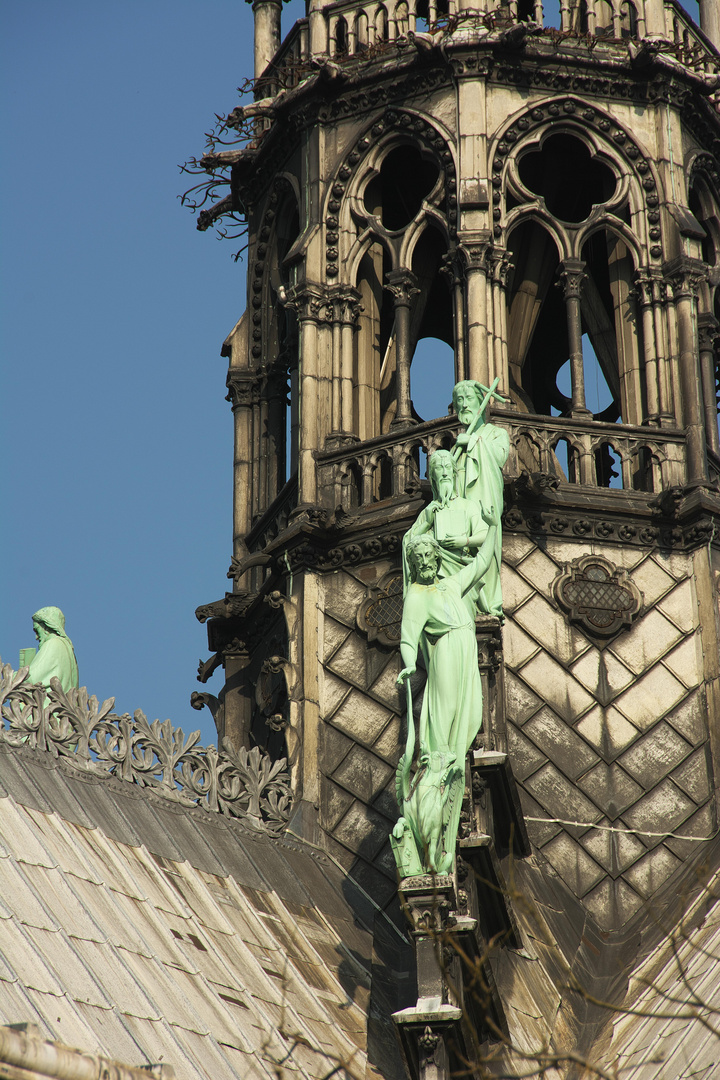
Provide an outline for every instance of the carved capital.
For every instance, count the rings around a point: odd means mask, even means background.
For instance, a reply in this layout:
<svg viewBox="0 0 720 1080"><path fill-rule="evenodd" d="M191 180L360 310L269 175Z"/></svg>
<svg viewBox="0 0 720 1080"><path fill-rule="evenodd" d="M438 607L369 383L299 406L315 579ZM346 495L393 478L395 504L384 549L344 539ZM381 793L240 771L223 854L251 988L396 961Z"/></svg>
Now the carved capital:
<svg viewBox="0 0 720 1080"><path fill-rule="evenodd" d="M360 313L364 310L359 292L351 287L335 293L332 298L332 316L333 322L356 327Z"/></svg>
<svg viewBox="0 0 720 1080"><path fill-rule="evenodd" d="M580 260L569 259L561 263L558 273L558 284L563 290L564 299L579 299L581 295L583 285L587 277L585 270L585 263Z"/></svg>
<svg viewBox="0 0 720 1080"><path fill-rule="evenodd" d="M685 256L680 256L663 266L665 283L672 287L674 299L696 299L702 284L708 277L708 268L702 261Z"/></svg>
<svg viewBox="0 0 720 1080"><path fill-rule="evenodd" d="M502 248L494 247L489 250L489 258L490 270L493 282L499 284L504 288L507 286L508 275L513 265L508 251Z"/></svg>
<svg viewBox="0 0 720 1080"><path fill-rule="evenodd" d="M699 315L698 322L699 347L701 352L706 352L713 353L720 345L720 324L716 318L710 314Z"/></svg>
<svg viewBox="0 0 720 1080"><path fill-rule="evenodd" d="M231 402L233 408L240 407L250 407L259 401L262 376L258 372L238 371L231 369L228 374L226 384L228 391L225 399Z"/></svg>
<svg viewBox="0 0 720 1080"><path fill-rule="evenodd" d="M419 293L417 278L412 272L406 269L397 269L389 272L386 276L387 281L384 287L393 295L395 307L409 307L413 296Z"/></svg>
<svg viewBox="0 0 720 1080"><path fill-rule="evenodd" d="M325 322L331 322L333 317L333 308L332 301L318 290L305 286L298 286L288 292L286 306L295 311L298 321L303 322L310 321L318 323Z"/></svg>

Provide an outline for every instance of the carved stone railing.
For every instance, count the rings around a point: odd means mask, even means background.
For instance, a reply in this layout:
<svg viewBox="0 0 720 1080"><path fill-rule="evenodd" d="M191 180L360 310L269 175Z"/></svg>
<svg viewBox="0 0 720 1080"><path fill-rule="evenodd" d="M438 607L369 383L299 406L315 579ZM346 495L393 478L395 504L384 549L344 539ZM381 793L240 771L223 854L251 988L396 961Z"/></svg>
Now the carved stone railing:
<svg viewBox="0 0 720 1080"><path fill-rule="evenodd" d="M624 490L655 492L686 483L685 436L682 431L604 423L596 421L548 417L493 409L490 419L507 430L510 437L510 453L504 472L509 480L523 473L543 472L556 477L561 484L607 489L615 472ZM341 506L347 510L412 490L418 484L420 451L429 454L438 448L452 446L459 425L456 417L448 416L341 448L317 453L318 486L323 504L330 507Z"/></svg>
<svg viewBox="0 0 720 1080"><path fill-rule="evenodd" d="M100 704L84 687L63 692L58 679L52 679L50 688L27 683L28 667L16 671L0 662L0 743L45 751L84 772L101 777L110 776L152 790L154 794L188 807L195 806L237 818L257 829L278 834L288 822L291 793L285 758L275 762L257 748L235 750L227 738L220 753L214 746L198 747L199 730L187 736L168 720L149 722L139 709L132 716L112 714L113 697Z"/></svg>
<svg viewBox="0 0 720 1080"><path fill-rule="evenodd" d="M261 551L288 525L291 512L297 506L298 492L297 474L294 474L286 483L270 505L256 521L244 539L248 551L252 552Z"/></svg>

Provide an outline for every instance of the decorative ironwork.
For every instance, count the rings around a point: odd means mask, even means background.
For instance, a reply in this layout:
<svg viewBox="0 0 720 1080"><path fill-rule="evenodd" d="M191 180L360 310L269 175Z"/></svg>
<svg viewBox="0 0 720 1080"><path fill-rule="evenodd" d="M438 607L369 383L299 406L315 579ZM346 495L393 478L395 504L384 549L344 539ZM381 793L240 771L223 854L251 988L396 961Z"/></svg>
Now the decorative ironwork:
<svg viewBox="0 0 720 1080"><path fill-rule="evenodd" d="M220 753L214 746L198 747L199 730L186 737L182 729L173 726L170 720L149 722L139 709L132 716L112 714L113 697L101 703L83 687L64 692L58 679L52 678L50 688L27 683L28 667L16 671L0 662L0 742L43 750L85 772L101 777L109 776L152 789L154 793L186 806L196 806L237 818L254 827L276 833L283 830L289 818L291 791L285 759L274 761L257 747L235 749L229 739L225 739Z"/></svg>
<svg viewBox="0 0 720 1080"><path fill-rule="evenodd" d="M589 555L569 564L553 585L554 595L560 606L568 613L570 621L578 623L592 634L608 638L629 627L639 613L642 605L642 594L628 578L627 573L600 556Z"/></svg>
<svg viewBox="0 0 720 1080"><path fill-rule="evenodd" d="M377 639L383 644L391 647L399 645L401 634L401 625L403 606L403 574L393 571L382 579L379 586L371 590L370 598L361 605L357 617L358 626L367 635L369 642Z"/></svg>

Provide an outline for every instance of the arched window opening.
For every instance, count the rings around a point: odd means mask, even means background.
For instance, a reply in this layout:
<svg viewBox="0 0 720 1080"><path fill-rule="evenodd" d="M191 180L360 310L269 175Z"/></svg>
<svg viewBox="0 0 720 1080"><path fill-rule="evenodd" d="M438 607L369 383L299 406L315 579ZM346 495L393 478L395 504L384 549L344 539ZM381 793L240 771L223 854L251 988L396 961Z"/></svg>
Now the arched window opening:
<svg viewBox="0 0 720 1080"><path fill-rule="evenodd" d="M427 32L430 30L431 22L430 7L429 0L418 0L416 7L416 32Z"/></svg>
<svg viewBox="0 0 720 1080"><path fill-rule="evenodd" d="M389 455L384 454L380 461L378 469L378 499L381 500L391 497L393 493L392 488L392 461Z"/></svg>
<svg viewBox="0 0 720 1080"><path fill-rule="evenodd" d="M628 0L623 0L621 7L621 36L624 38L637 38L638 34L638 16L635 4Z"/></svg>
<svg viewBox="0 0 720 1080"><path fill-rule="evenodd" d="M577 14L573 17L577 19L577 29L582 34L587 34L589 31L588 5L586 0L581 0L576 10Z"/></svg>
<svg viewBox="0 0 720 1080"><path fill-rule="evenodd" d="M508 354L511 397L520 408L532 413L549 415L568 412L570 400L556 385L557 374L568 358L567 324L562 293L555 285L559 263L558 249L551 235L538 222L526 221L515 229L510 236L509 245L512 268L508 283Z"/></svg>
<svg viewBox="0 0 720 1080"><path fill-rule="evenodd" d="M356 283L361 299L356 346L354 388L354 430L361 439L368 439L387 432L395 415L397 402L396 369L396 345L394 329L394 298L386 287L387 275L391 268L390 258L381 243L375 243L368 249L360 263Z"/></svg>
<svg viewBox="0 0 720 1080"><path fill-rule="evenodd" d="M271 461L268 468L269 498L273 498L297 468L299 426L297 380L298 354L298 329L294 312L278 300L281 289L290 286L290 268L285 261L300 232L299 213L294 193L288 192L277 210L274 235L275 257L266 261L271 268L270 279L274 304L267 310L269 319L266 360L274 356L277 379L286 378L290 392L278 381L268 402L267 435ZM257 315L263 316L260 312L253 312L253 323ZM253 325L253 338L257 328Z"/></svg>
<svg viewBox="0 0 720 1080"><path fill-rule="evenodd" d="M622 466L621 459L610 442L604 442L595 449L595 460L596 482L598 486L619 489L623 488L622 475Z"/></svg>
<svg viewBox="0 0 720 1080"><path fill-rule="evenodd" d="M395 6L396 37L406 37L409 29L409 15L408 6L405 0L402 0Z"/></svg>
<svg viewBox="0 0 720 1080"><path fill-rule="evenodd" d="M550 136L543 141L541 148L526 153L518 162L518 170L521 181L534 194L543 197L548 211L554 216L565 222L578 223L587 219L593 206L605 203L612 197L616 187L616 181L611 169L596 157L580 139L565 133L559 133Z"/></svg>
<svg viewBox="0 0 720 1080"><path fill-rule="evenodd" d="M336 21L335 26L335 34L334 38L335 46L335 56L343 55L348 52L348 27L346 19L341 15Z"/></svg>
<svg viewBox="0 0 720 1080"><path fill-rule="evenodd" d="M377 10L375 16L375 37L376 41L386 41L388 38L388 18L386 9L381 4Z"/></svg>
<svg viewBox="0 0 720 1080"><path fill-rule="evenodd" d="M517 15L518 21L534 21L535 17L535 5L534 0L518 0Z"/></svg>
<svg viewBox="0 0 720 1080"><path fill-rule="evenodd" d="M569 440L560 438L556 442L553 448L556 473L561 480L571 483L577 483L576 454Z"/></svg>
<svg viewBox="0 0 720 1080"><path fill-rule="evenodd" d="M581 294L582 329L588 341L584 342L586 395L591 394L593 381L598 388L604 383L602 393L594 403L588 395L587 404L597 419L612 423L621 419L629 423L640 423L644 416L645 386L639 378L641 347L641 324L638 316L635 285L635 269L630 251L624 241L609 229L601 229L592 235L583 248L582 254L586 275ZM587 376L591 365L591 379Z"/></svg>
<svg viewBox="0 0 720 1080"><path fill-rule="evenodd" d="M367 49L369 44L368 25L368 17L363 11L356 16L355 27L356 45L357 51L363 51Z"/></svg>
<svg viewBox="0 0 720 1080"><path fill-rule="evenodd" d="M454 383L454 353L451 346L436 337L423 337L416 346L412 364L412 389L413 415L420 422L438 418L447 415L452 402L452 391Z"/></svg>
<svg viewBox="0 0 720 1080"><path fill-rule="evenodd" d="M411 346L413 350L411 373L411 392L413 400L413 414L417 420L429 420L446 414L446 404L450 402L455 379L454 358L454 339L452 297L447 279L441 272L442 259L447 249L445 240L436 228L430 226L424 230L413 251L412 270L417 281L418 293L415 298L411 316ZM443 393L448 401L441 400Z"/></svg>
<svg viewBox="0 0 720 1080"><path fill-rule="evenodd" d="M592 413L595 419L615 422L618 418L618 408L615 395L611 389L602 366L593 347L590 337L585 332L582 337L585 386L587 406Z"/></svg>
<svg viewBox="0 0 720 1080"><path fill-rule="evenodd" d="M655 474L660 471L649 447L644 446L639 448L634 463L635 467L632 476L633 489L645 492L653 492L659 488L655 481Z"/></svg>
<svg viewBox="0 0 720 1080"><path fill-rule="evenodd" d="M364 200L367 211L379 217L384 227L390 231L395 231L406 227L417 215L425 198L430 194L438 179L439 167L435 162L422 155L417 147L404 144L393 149L384 158L378 175L372 179L365 189Z"/></svg>

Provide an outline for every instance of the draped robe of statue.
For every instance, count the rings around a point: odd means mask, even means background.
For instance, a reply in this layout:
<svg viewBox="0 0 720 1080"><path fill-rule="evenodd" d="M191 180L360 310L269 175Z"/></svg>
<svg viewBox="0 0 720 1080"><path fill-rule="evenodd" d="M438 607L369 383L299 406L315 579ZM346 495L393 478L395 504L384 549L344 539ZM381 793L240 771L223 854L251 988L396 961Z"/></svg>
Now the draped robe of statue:
<svg viewBox="0 0 720 1080"><path fill-rule="evenodd" d="M493 509L498 516L502 513L504 496L503 490L504 486L502 470L509 454L509 435L504 429L491 423L485 423L481 417L479 425L473 431L474 423L468 427L469 439L466 446L456 445L452 453L457 463L456 486L457 494L489 510ZM503 618L501 582L502 538L499 527L496 536L493 560L485 576L478 600L478 610L499 618Z"/></svg>
<svg viewBox="0 0 720 1080"><path fill-rule="evenodd" d="M436 578L431 584L411 583L405 595L401 631L401 652L405 669L398 679L404 682L405 672L414 671L419 649L422 653L427 673L419 726L419 752L415 777L411 775L415 744L412 709L408 708L408 731L406 747L397 769L397 795L403 814L392 833L391 842L401 877L427 872L448 873L452 869L464 787L465 758L482 724L482 692L475 631L475 600L477 588L493 557L496 526L492 526L475 558L450 577ZM421 537L414 544L423 544Z"/></svg>
<svg viewBox="0 0 720 1080"><path fill-rule="evenodd" d="M60 681L63 691L78 687L79 683L78 667L72 643L65 632L65 619L61 609L54 607L45 607L36 612L33 618L33 623L41 626L47 632L29 666L28 683L49 686L51 678L57 677Z"/></svg>

